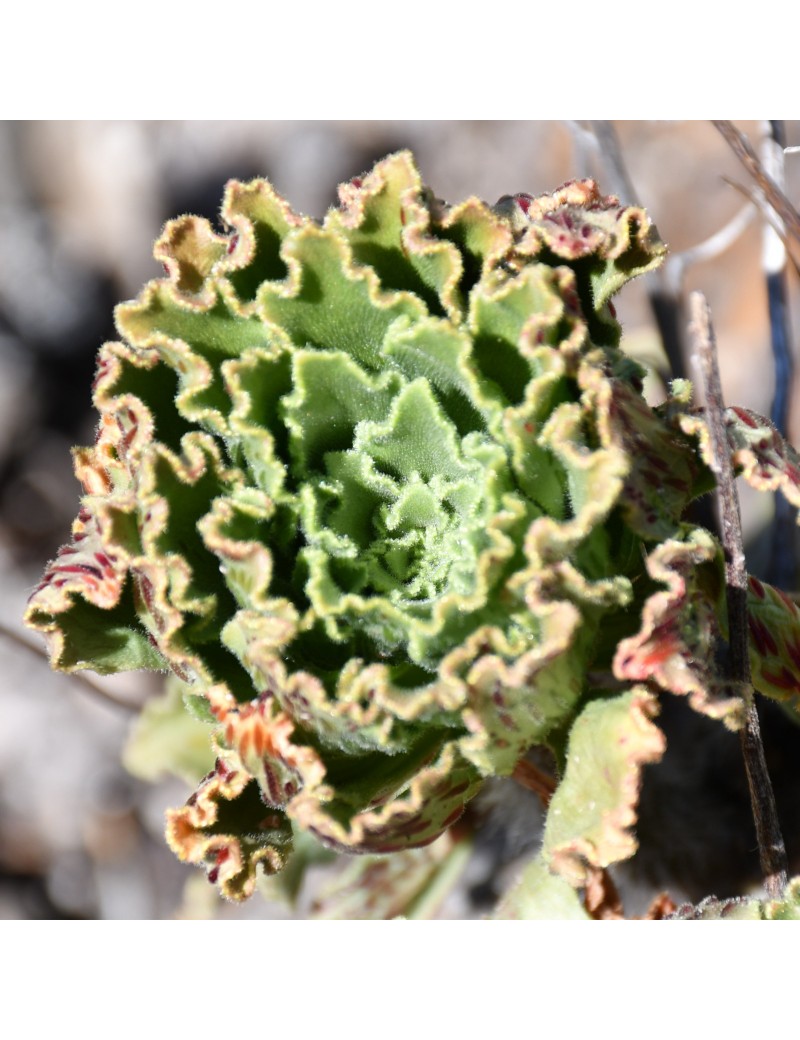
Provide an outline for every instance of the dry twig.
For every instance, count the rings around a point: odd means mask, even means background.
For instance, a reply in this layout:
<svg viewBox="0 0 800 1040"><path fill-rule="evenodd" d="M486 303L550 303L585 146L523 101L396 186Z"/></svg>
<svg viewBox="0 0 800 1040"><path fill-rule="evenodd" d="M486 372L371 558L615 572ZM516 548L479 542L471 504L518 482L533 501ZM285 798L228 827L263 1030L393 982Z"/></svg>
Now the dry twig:
<svg viewBox="0 0 800 1040"><path fill-rule="evenodd" d="M759 848L760 860L767 894L773 899L780 898L787 881L787 864L785 848L779 824L773 791L766 764L751 679L748 654L747 573L745 563L738 498L725 428L724 411L714 335L707 303L701 292L690 295L691 326L690 330L703 381L706 400L706 420L709 428L721 516L721 534L725 555L730 658L730 679L744 694L746 706L745 721L740 736Z"/></svg>
<svg viewBox="0 0 800 1040"><path fill-rule="evenodd" d="M556 788L556 783L553 777L548 774L527 759L522 758L516 765L511 777L521 786L533 792L539 797L543 807L547 808Z"/></svg>
<svg viewBox="0 0 800 1040"><path fill-rule="evenodd" d="M759 189L759 193L752 193L744 189L740 189L762 208L764 215L776 229L781 236L794 265L800 273L800 216L781 188L765 170L749 141L730 121L714 121L715 126L723 136L754 180ZM779 217L777 223L769 212L770 208Z"/></svg>

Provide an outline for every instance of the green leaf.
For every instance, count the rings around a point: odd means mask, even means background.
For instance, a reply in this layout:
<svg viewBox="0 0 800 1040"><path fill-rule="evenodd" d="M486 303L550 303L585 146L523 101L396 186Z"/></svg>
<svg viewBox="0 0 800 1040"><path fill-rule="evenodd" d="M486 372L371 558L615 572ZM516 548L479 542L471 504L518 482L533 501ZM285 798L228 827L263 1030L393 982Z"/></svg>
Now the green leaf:
<svg viewBox="0 0 800 1040"><path fill-rule="evenodd" d="M212 730L208 723L215 721L207 711L202 722L187 708L186 699L208 706L206 701L190 694L184 684L171 677L162 696L149 700L134 724L123 752L123 763L129 772L143 780L156 781L166 774L177 776L193 786L214 767L215 757L211 742Z"/></svg>
<svg viewBox="0 0 800 1040"><path fill-rule="evenodd" d="M716 668L714 652L722 633L720 618L724 588L721 547L709 533L699 528L683 528L680 537L663 542L648 555L646 562L649 577L667 587L649 596L644 605L639 633L619 642L613 662L614 675L619 679L637 682L652 680L667 691L688 697L690 705L700 713L723 720L732 728L737 728L742 719L743 703L739 697L731 696L728 683Z"/></svg>
<svg viewBox="0 0 800 1040"><path fill-rule="evenodd" d="M650 720L658 711L657 700L641 686L623 694L591 701L582 710L570 732L565 773L549 805L541 855L551 869L577 887L586 884L588 866L603 868L632 856L638 846L633 831L643 766L661 759L666 745L662 733Z"/></svg>
<svg viewBox="0 0 800 1040"><path fill-rule="evenodd" d="M749 637L749 660L753 684L760 693L782 703L796 713L800 712L800 609L788 594L750 575L748 583L747 598Z"/></svg>
<svg viewBox="0 0 800 1040"><path fill-rule="evenodd" d="M260 797L257 784L241 771L230 767L222 758L218 758L214 769L204 780L184 808L167 812L167 842L180 860L206 866L210 882L218 885L223 896L232 900L241 900L251 895L255 887L258 866L270 874L280 870L291 850L292 840L291 824L280 810L266 807Z"/></svg>
<svg viewBox="0 0 800 1040"><path fill-rule="evenodd" d="M492 915L494 920L580 920L587 921L591 919L582 902L576 889L562 877L552 872L543 856L537 856L526 867L520 877L503 897Z"/></svg>
<svg viewBox="0 0 800 1040"><path fill-rule="evenodd" d="M450 888L454 886L464 869L472 847L469 841L456 841L446 833L426 847L398 853L392 856L362 856L352 861L341 864L341 868L316 896L311 907L311 916L317 919L334 920L389 920L402 916L418 919L432 916Z"/></svg>

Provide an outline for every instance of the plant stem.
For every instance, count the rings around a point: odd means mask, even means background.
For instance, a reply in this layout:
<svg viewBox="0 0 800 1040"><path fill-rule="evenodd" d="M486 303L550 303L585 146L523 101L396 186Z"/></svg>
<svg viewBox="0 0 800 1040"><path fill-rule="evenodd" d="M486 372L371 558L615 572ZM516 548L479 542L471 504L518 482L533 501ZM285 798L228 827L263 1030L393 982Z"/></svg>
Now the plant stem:
<svg viewBox="0 0 800 1040"><path fill-rule="evenodd" d="M706 419L710 433L714 470L721 516L721 534L725 555L726 585L729 631L730 679L744 694L746 713L740 737L759 849L761 867L768 896L772 899L779 899L787 882L787 864L785 848L778 819L773 790L767 769L751 678L748 654L747 572L745 562L738 498L725 428L724 410L714 333L707 303L701 292L690 295L691 335L702 376L706 400Z"/></svg>

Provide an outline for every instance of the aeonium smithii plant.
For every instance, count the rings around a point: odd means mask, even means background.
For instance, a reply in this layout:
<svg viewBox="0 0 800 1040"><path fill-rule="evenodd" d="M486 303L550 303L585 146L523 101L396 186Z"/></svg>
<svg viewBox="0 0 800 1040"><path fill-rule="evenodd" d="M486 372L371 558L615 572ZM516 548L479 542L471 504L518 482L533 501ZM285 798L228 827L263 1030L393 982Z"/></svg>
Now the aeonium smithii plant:
<svg viewBox="0 0 800 1040"><path fill-rule="evenodd" d="M657 409L642 397L642 368L623 352L611 297L630 279L655 266L666 252L645 212L601 195L592 181L570 182L549 196L508 195L492 208L476 198L447 206L423 186L411 154L401 151L339 188L340 203L320 223L294 212L266 180L228 183L222 209L225 234L195 216L169 222L154 250L167 273L115 312L121 340L101 347L93 392L100 419L96 443L73 454L85 495L71 535L31 597L26 622L47 637L53 666L66 671L170 670L189 713L205 723L215 762L185 806L168 812L167 841L181 859L203 865L225 896L242 900L254 890L257 869L280 871L302 832L338 852L390 854L428 845L454 824L488 777L513 775L532 747L549 747L559 773L540 851L519 894L506 901L507 916L586 916L580 896L592 872L632 855L641 768L664 754L664 738L656 723L658 690L686 696L695 709L735 729L742 705L719 672L715 647L726 635L722 550L711 533L684 520L690 501L712 488L707 429L681 380ZM791 703L800 665L797 610L788 598L753 579L751 587L754 678L762 692ZM742 409L726 414L734 461L750 482L800 501L798 459L765 421Z"/></svg>

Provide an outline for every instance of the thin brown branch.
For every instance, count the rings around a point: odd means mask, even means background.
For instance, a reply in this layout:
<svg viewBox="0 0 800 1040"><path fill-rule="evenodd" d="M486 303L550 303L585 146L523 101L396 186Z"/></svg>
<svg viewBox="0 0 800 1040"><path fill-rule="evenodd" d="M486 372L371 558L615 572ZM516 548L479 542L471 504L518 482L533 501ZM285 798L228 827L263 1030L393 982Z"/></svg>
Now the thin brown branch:
<svg viewBox="0 0 800 1040"><path fill-rule="evenodd" d="M752 205L756 206L765 222L780 236L785 236L785 228L776 213L767 201L763 192L757 186L745 186L728 176L723 176L722 180L745 198L749 200Z"/></svg>
<svg viewBox="0 0 800 1040"><path fill-rule="evenodd" d="M512 778L523 787L539 796L544 808L547 808L556 788L555 779L527 759L521 759L516 765L512 774Z"/></svg>
<svg viewBox="0 0 800 1040"><path fill-rule="evenodd" d="M704 386L706 402L706 419L709 430L721 517L721 534L725 555L730 661L730 681L745 694L746 709L744 725L740 737L766 890L770 898L777 899L781 896L787 880L787 859L777 814L774 795L766 764L757 711L754 700L748 654L747 574L745 562L738 498L725 428L724 409L714 333L707 303L702 293L692 293L689 301L692 321L690 331Z"/></svg>
<svg viewBox="0 0 800 1040"><path fill-rule="evenodd" d="M68 674L68 678L96 698L101 698L105 703L109 703L134 714L142 709L143 703L135 703L119 696L106 686L97 682L85 673L72 672ZM45 650L37 644L23 635L0 622L0 637L22 649L41 660L48 662L48 656Z"/></svg>
<svg viewBox="0 0 800 1040"><path fill-rule="evenodd" d="M770 219L765 210L771 208L777 216L781 225L779 232L796 268L800 271L800 215L777 183L765 170L755 151L745 135L729 121L714 121L714 125L725 139L758 186L759 194L755 196L745 191L760 207L765 216ZM774 220L769 221L775 226Z"/></svg>

